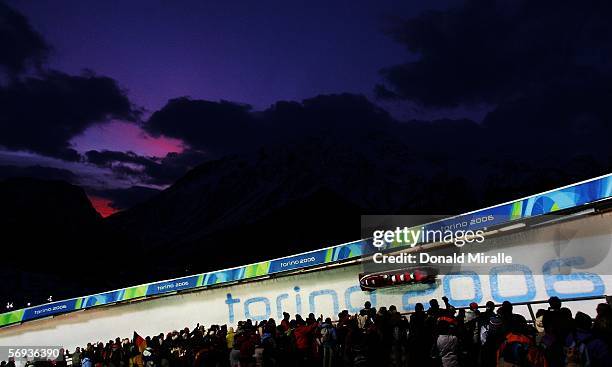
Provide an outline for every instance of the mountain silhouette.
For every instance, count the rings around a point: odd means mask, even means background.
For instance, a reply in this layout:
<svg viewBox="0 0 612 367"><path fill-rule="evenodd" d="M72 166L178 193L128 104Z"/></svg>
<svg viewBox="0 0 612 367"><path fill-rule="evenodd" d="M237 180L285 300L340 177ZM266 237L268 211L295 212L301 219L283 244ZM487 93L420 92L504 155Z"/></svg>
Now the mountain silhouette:
<svg viewBox="0 0 612 367"><path fill-rule="evenodd" d="M74 292L74 285L83 286L79 292L85 291L95 284L101 283L95 269L102 269L107 260L106 251L100 251L106 243L101 217L92 206L83 189L63 181L26 178L11 178L0 182L0 200L3 209L0 213L0 230L4 237L3 256L4 262L1 273L3 279L9 279L2 288L2 296L11 296L22 293L24 283L31 295L28 300L33 302L45 300L49 295L56 297L68 296Z"/></svg>

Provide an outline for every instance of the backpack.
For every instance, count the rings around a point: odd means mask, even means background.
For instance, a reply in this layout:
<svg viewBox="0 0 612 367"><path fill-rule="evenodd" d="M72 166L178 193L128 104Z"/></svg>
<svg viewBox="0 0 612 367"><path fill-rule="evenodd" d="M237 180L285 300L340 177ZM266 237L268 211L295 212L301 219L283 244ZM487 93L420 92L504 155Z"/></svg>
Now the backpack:
<svg viewBox="0 0 612 367"><path fill-rule="evenodd" d="M525 335L512 332L508 332L505 337L497 352L497 360L501 358L504 362L520 366L540 366L547 367L548 365L544 353L541 349L534 345L532 339Z"/></svg>
<svg viewBox="0 0 612 367"><path fill-rule="evenodd" d="M523 366L526 365L527 360L527 356L529 352L529 345L517 342L512 343L508 343L505 347L503 351L500 356L505 362Z"/></svg>
<svg viewBox="0 0 612 367"><path fill-rule="evenodd" d="M505 337L497 352L499 358L503 359L506 363L510 363L522 366L527 365L527 357L531 341L527 336L520 334L516 334L512 332L508 332Z"/></svg>
<svg viewBox="0 0 612 367"><path fill-rule="evenodd" d="M566 360L566 364L571 364L577 367L590 367L591 365L590 357L588 351L587 345L592 338L592 336L587 337L582 341L578 340L575 331L573 335L573 340L570 346L566 348L565 355Z"/></svg>
<svg viewBox="0 0 612 367"><path fill-rule="evenodd" d="M321 344L326 344L330 342L331 340L331 333L328 327L323 327L320 332L321 334L320 341L321 339Z"/></svg>
<svg viewBox="0 0 612 367"><path fill-rule="evenodd" d="M359 315L357 319L358 323L358 327L363 330L364 329L366 328L366 324L368 319L368 316L366 315Z"/></svg>
<svg viewBox="0 0 612 367"><path fill-rule="evenodd" d="M482 325L480 329L480 343L484 346L489 338L493 339L495 335L501 327L501 321L498 316L493 316Z"/></svg>

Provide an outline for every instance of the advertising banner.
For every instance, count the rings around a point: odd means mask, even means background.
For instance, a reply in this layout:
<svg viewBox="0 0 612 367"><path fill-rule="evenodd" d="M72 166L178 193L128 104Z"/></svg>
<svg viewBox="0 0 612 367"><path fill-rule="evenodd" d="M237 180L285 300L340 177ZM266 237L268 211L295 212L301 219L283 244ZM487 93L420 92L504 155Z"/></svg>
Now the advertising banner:
<svg viewBox="0 0 612 367"><path fill-rule="evenodd" d="M91 342L131 336L135 329L141 336L154 335L188 327L192 328L198 323L208 326L214 324L235 326L238 321L250 318L255 321L271 318L281 319L283 312L306 315L312 313L335 319L340 311L347 310L353 314L359 312L365 301L370 301L374 307L395 305L400 312L411 312L417 302L427 305L428 299L446 296L455 307L464 307L473 301L481 305L490 300L498 304L506 300L516 303L543 300L555 295L562 299L603 295L612 292L612 255L610 250L612 241L612 212L525 231L502 238L488 239L486 246L491 249L500 246L508 254L530 252L529 260L509 264L491 264L480 270L461 268L452 273L441 274L436 282L421 287L401 286L379 289L371 292L361 291L357 275L364 270L364 264L355 264L222 287L204 288L200 291L178 294L144 301L90 309L86 311L67 314L17 326L0 329L0 344L41 345L51 340L70 349ZM601 301L564 302L574 312L581 311L594 316L596 304ZM574 239L560 247L556 240L558 231L575 233ZM515 311L531 318L525 306L516 306ZM51 314L46 305L33 308L47 315ZM483 255L489 255L497 250L484 250ZM534 311L548 306L535 305Z"/></svg>
<svg viewBox="0 0 612 367"><path fill-rule="evenodd" d="M358 258L381 250L371 245L371 238L292 256L239 267L141 285L84 297L50 303L45 305L0 314L0 327L47 316L150 296L243 280L304 268ZM509 224L517 220L530 218L584 205L612 197L612 174L604 176L511 202L422 225L428 229L436 229L460 226L465 229L475 230L503 224ZM389 249L403 246L402 244L390 243L383 249Z"/></svg>

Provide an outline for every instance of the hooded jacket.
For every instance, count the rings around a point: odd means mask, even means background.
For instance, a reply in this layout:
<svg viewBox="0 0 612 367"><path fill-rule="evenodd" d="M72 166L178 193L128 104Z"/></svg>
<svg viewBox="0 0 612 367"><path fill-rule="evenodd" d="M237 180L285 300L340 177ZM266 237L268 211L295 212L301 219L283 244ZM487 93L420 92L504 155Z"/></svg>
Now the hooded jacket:
<svg viewBox="0 0 612 367"><path fill-rule="evenodd" d="M459 367L459 361L457 352L458 348L458 338L453 335L439 335L436 344L443 367Z"/></svg>

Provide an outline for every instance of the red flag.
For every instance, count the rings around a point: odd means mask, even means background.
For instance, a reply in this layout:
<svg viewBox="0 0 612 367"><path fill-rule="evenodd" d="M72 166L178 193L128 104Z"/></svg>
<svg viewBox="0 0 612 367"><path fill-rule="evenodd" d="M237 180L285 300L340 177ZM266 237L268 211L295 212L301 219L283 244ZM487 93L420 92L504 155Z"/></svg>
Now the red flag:
<svg viewBox="0 0 612 367"><path fill-rule="evenodd" d="M134 345L138 348L139 352L143 352L147 346L146 344L146 340L139 335L139 334L134 331L133 342L134 340Z"/></svg>
<svg viewBox="0 0 612 367"><path fill-rule="evenodd" d="M143 367L144 365L142 357L142 352L145 350L146 346L146 340L139 335L138 333L134 332L133 341L134 344L139 351L141 353L133 357L133 365L135 365L139 367Z"/></svg>

